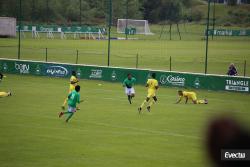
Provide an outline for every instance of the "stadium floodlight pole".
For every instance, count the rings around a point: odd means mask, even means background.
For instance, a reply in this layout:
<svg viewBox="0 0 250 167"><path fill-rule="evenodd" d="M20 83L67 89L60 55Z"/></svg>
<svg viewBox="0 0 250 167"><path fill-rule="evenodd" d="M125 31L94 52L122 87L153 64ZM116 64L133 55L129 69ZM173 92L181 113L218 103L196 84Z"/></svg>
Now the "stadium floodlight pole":
<svg viewBox="0 0 250 167"><path fill-rule="evenodd" d="M19 0L19 10L18 23L19 21L18 25L19 23L18 28L18 34L19 32L18 41L18 59L20 59L20 54L21 40L21 21L22 7L22 2L21 1L23 0Z"/></svg>
<svg viewBox="0 0 250 167"><path fill-rule="evenodd" d="M209 26L210 12L210 4L211 0L208 0L208 11L207 18L206 33L206 47L205 62L205 74L207 74L207 70L208 58L208 43L209 39L208 41L209 35Z"/></svg>
<svg viewBox="0 0 250 167"><path fill-rule="evenodd" d="M128 0L126 0L126 26L125 30L126 40L128 39L128 32L129 34L128 27Z"/></svg>
<svg viewBox="0 0 250 167"><path fill-rule="evenodd" d="M214 34L215 24L215 12L216 2L215 4L216 0L213 0L213 26L212 39L214 38Z"/></svg>
<svg viewBox="0 0 250 167"><path fill-rule="evenodd" d="M112 0L109 0L109 23L108 30L109 28L108 37L108 64L106 65L110 66L110 44L111 40L110 42L111 38L110 40L111 36L110 38L111 34L111 30L112 18Z"/></svg>

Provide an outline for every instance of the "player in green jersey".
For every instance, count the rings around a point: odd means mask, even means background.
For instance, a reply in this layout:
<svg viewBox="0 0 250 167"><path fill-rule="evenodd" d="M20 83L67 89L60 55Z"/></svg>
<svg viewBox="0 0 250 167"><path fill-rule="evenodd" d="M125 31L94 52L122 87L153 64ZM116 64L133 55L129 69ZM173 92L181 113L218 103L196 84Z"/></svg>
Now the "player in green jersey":
<svg viewBox="0 0 250 167"><path fill-rule="evenodd" d="M69 115L66 120L66 122L68 122L72 116L73 116L76 111L76 105L82 102L82 100L80 100L80 86L78 85L74 88L76 89L72 91L68 96L68 111L66 112L60 112L59 114L59 118L63 116L65 114Z"/></svg>
<svg viewBox="0 0 250 167"><path fill-rule="evenodd" d="M132 76L131 74L128 74L127 77L123 82L123 87L125 87L125 92L128 97L128 100L131 105L132 103L132 98L135 97L135 91L134 87L133 87L136 81L137 80L133 77Z"/></svg>

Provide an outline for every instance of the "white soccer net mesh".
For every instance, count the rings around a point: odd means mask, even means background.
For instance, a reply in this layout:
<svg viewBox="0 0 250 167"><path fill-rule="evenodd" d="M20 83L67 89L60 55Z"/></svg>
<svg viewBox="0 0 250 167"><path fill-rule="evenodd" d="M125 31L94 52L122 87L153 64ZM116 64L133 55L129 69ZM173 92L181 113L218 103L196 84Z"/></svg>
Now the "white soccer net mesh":
<svg viewBox="0 0 250 167"><path fill-rule="evenodd" d="M154 35L153 34L150 30L149 25L147 20L140 20L124 19L118 19L117 26L117 32L120 33L125 33L126 29L127 26L127 30L135 30L135 34Z"/></svg>

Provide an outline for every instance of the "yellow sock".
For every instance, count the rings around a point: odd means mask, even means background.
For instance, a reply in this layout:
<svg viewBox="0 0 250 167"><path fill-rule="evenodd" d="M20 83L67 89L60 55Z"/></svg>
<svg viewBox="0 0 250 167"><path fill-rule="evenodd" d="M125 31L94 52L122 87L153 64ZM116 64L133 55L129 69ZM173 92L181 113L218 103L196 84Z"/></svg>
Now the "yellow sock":
<svg viewBox="0 0 250 167"><path fill-rule="evenodd" d="M140 107L143 108L147 102L148 101L144 100Z"/></svg>
<svg viewBox="0 0 250 167"><path fill-rule="evenodd" d="M203 100L197 100L197 104L204 104L206 102Z"/></svg>
<svg viewBox="0 0 250 167"><path fill-rule="evenodd" d="M9 93L4 92L0 92L0 97L5 97L9 96Z"/></svg>

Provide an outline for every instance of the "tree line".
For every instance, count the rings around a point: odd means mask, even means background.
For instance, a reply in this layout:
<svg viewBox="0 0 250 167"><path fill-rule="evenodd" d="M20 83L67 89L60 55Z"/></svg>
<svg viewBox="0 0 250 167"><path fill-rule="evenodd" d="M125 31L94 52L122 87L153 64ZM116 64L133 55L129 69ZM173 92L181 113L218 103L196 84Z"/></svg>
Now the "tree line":
<svg viewBox="0 0 250 167"><path fill-rule="evenodd" d="M21 3L22 10L21 15L23 21L35 23L62 24L106 24L108 19L109 14L109 10L110 0L21 0L22 4ZM158 23L167 21L174 22L179 22L180 20L199 21L202 17L202 11L194 11L190 12L190 8L196 3L207 3L203 0L112 0L112 17L114 25L118 18L143 19L149 20L152 23ZM0 16L15 17L17 18L19 14L19 4L20 0L0 0ZM235 0L229 0L232 1L237 1Z"/></svg>

